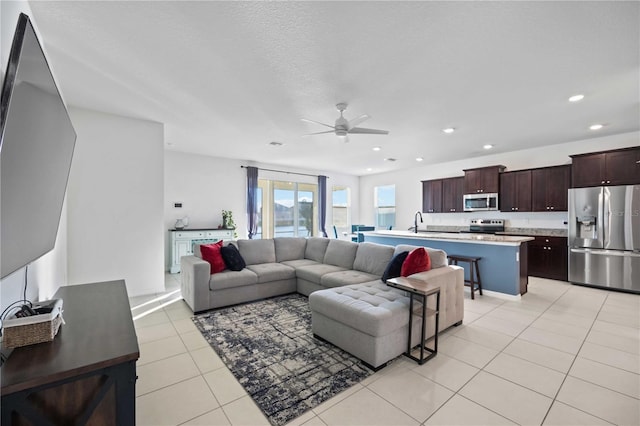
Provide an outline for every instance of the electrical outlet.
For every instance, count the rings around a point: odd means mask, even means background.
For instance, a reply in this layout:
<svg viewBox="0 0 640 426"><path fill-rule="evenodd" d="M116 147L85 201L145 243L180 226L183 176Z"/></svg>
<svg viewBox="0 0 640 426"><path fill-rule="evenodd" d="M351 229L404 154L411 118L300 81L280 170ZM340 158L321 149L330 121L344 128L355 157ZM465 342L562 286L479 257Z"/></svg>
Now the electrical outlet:
<svg viewBox="0 0 640 426"><path fill-rule="evenodd" d="M182 208L183 206L181 202L178 202L174 203L174 208Z"/></svg>

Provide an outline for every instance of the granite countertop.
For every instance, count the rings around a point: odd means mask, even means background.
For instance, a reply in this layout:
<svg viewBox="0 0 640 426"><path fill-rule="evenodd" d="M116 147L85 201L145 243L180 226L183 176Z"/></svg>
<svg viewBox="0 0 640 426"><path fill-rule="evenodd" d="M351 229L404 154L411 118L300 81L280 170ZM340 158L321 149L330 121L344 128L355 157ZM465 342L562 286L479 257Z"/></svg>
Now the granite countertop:
<svg viewBox="0 0 640 426"><path fill-rule="evenodd" d="M556 229L534 228L505 228L505 232L496 233L502 235L515 235L538 236L567 237L568 233L568 229Z"/></svg>
<svg viewBox="0 0 640 426"><path fill-rule="evenodd" d="M535 228L511 228L507 227L504 232L497 232L496 235L532 236L543 236L566 237L568 233L567 229L557 229ZM468 226L441 226L427 225L426 232L462 233L466 233L470 230ZM422 229L420 229L421 233Z"/></svg>
<svg viewBox="0 0 640 426"><path fill-rule="evenodd" d="M485 234L457 232L459 233L446 232L420 231L417 233L411 231L389 230L380 230L378 231L364 232L365 235L394 238L393 237L433 240L444 240L461 242L466 243L492 244L499 245L518 245L523 242L532 241L534 237Z"/></svg>

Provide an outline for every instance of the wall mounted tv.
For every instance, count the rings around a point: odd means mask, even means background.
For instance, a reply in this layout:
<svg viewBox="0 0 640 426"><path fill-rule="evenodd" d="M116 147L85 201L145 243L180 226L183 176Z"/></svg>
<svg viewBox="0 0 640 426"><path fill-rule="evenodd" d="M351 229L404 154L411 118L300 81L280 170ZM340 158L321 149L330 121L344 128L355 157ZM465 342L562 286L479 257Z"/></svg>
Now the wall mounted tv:
<svg viewBox="0 0 640 426"><path fill-rule="evenodd" d="M11 49L2 90L0 117L1 121L0 158L0 273L0 278L4 278L42 256L54 248L76 139L76 135L64 103L61 97L41 46L30 21L26 15L20 14Z"/></svg>

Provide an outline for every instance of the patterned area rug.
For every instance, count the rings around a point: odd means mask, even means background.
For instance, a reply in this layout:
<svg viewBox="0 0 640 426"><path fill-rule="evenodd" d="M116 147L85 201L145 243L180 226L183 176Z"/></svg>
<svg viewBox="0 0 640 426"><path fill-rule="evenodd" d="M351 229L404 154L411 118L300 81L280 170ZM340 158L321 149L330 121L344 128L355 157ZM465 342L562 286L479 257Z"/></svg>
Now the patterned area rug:
<svg viewBox="0 0 640 426"><path fill-rule="evenodd" d="M274 426L281 426L374 373L358 359L330 344L314 338L311 329L311 313L306 296L294 294L205 313L194 317L193 321L206 339Z"/></svg>

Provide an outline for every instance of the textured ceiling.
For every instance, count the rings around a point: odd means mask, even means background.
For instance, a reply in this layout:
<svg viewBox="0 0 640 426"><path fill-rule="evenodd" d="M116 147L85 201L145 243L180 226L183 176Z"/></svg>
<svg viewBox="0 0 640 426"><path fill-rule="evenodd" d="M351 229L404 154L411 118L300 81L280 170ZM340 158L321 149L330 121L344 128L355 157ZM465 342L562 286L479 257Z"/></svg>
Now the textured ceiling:
<svg viewBox="0 0 640 426"><path fill-rule="evenodd" d="M166 149L360 175L417 166L415 158L424 156L426 164L484 155L482 144L494 144L496 153L639 130L640 2L156 2L30 1L32 12L64 97L72 105L165 123ZM372 117L359 126L390 130L390 135L352 135L346 145L331 134L303 137L307 133L329 129L299 120L303 117L332 124L339 115L334 106L340 101L350 104L344 116L351 119L366 113ZM576 93L586 94L583 101L573 104L566 99ZM606 124L598 133L587 129L593 122ZM458 131L448 136L440 130L454 126ZM271 140L285 143L280 148L268 145Z"/></svg>

